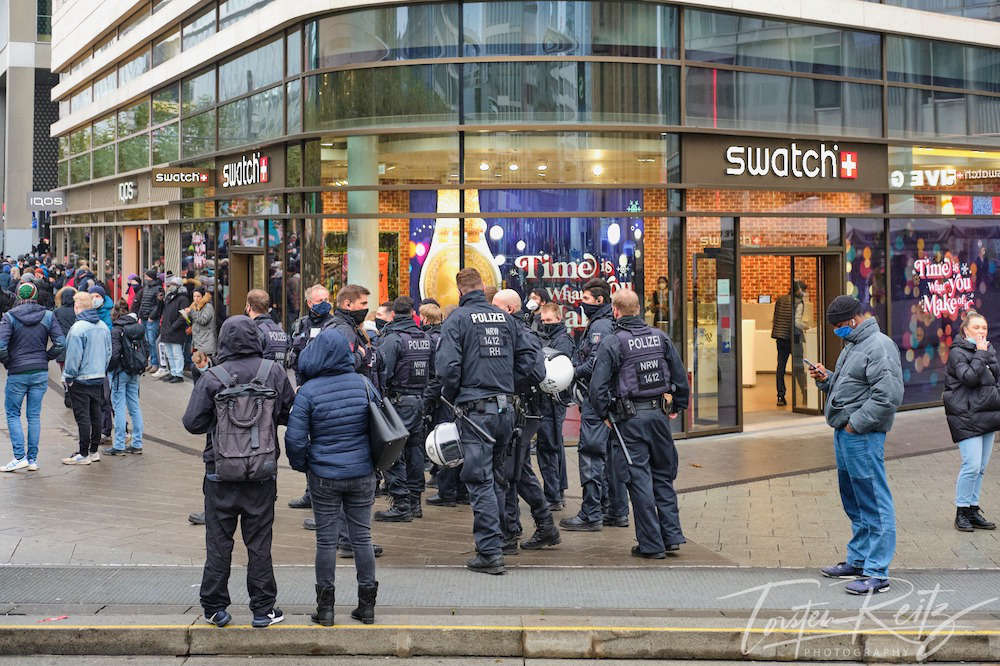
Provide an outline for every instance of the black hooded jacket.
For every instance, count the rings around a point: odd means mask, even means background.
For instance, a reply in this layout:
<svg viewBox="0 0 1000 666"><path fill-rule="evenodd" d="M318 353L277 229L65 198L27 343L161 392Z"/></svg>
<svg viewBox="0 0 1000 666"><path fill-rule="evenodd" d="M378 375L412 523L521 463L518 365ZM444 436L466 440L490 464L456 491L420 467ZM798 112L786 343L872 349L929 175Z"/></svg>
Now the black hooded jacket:
<svg viewBox="0 0 1000 666"><path fill-rule="evenodd" d="M221 327L215 365L221 365L237 383L246 383L253 379L263 359L263 345L256 326L249 317L239 315L228 318ZM215 421L214 397L224 386L212 372L204 372L197 381L182 419L185 429L194 434L207 433L214 429ZM284 369L276 362L268 376L266 384L279 392L274 412L274 427L286 424L295 396L294 391ZM202 459L207 463L215 461L210 437L208 437Z"/></svg>
<svg viewBox="0 0 1000 666"><path fill-rule="evenodd" d="M963 338L956 338L950 349L943 398L948 424L954 443L1000 430L1000 362L992 343L986 351L977 350L976 345Z"/></svg>
<svg viewBox="0 0 1000 666"><path fill-rule="evenodd" d="M158 279L149 279L147 278L143 284L141 291L138 297L139 303L137 313L142 321L159 321L162 313L163 305L162 299L163 289L162 282Z"/></svg>
<svg viewBox="0 0 1000 666"><path fill-rule="evenodd" d="M61 301L60 306L54 310L54 315L59 324L65 336L76 320L76 314L74 308L74 298L76 291L71 288L62 292L60 297ZM57 359L61 363L65 362L65 348Z"/></svg>

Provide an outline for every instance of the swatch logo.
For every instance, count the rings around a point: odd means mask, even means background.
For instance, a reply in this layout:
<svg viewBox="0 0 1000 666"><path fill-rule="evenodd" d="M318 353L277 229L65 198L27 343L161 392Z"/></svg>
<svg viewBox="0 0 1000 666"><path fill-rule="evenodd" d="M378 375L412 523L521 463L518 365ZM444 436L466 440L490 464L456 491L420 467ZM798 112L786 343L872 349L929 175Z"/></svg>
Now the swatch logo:
<svg viewBox="0 0 1000 666"><path fill-rule="evenodd" d="M768 148L770 147L728 146L725 153L727 162L732 165L725 170L727 175L774 176L782 178L828 178L857 179L859 171L858 151L840 150L836 143L829 147L824 143L819 144L818 148L802 149L794 142L788 147Z"/></svg>
<svg viewBox="0 0 1000 666"><path fill-rule="evenodd" d="M236 161L224 165L222 171L222 188L241 187L269 182L269 157L257 151L247 156L242 156Z"/></svg>

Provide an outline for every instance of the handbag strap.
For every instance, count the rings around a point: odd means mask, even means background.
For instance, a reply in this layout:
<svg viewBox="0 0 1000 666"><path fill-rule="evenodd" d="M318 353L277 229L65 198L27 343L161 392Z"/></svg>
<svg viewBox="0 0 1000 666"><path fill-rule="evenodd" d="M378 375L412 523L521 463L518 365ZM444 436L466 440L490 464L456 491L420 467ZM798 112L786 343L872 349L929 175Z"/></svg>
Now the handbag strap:
<svg viewBox="0 0 1000 666"><path fill-rule="evenodd" d="M373 394L374 392L377 398L377 393L374 386L368 378L363 375L360 375L365 385L367 398L369 405L373 403ZM381 406L379 402L375 403Z"/></svg>

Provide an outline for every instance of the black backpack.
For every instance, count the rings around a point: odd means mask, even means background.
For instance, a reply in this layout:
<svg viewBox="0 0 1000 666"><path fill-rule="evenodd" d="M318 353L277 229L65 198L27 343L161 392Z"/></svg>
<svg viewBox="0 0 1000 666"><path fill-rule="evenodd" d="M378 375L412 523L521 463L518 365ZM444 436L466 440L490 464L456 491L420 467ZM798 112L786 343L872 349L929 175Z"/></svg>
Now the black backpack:
<svg viewBox="0 0 1000 666"><path fill-rule="evenodd" d="M122 327L120 356L120 369L130 375L140 375L144 373L149 359L149 345L145 335L145 330L143 325L137 322Z"/></svg>
<svg viewBox="0 0 1000 666"><path fill-rule="evenodd" d="M277 472L277 435L273 420L278 394L277 390L266 385L266 381L275 361L263 359L253 379L249 383L237 384L231 374L221 366L212 366L209 370L224 386L214 397L216 424L212 439L216 475L219 481L235 482L262 481L274 478Z"/></svg>

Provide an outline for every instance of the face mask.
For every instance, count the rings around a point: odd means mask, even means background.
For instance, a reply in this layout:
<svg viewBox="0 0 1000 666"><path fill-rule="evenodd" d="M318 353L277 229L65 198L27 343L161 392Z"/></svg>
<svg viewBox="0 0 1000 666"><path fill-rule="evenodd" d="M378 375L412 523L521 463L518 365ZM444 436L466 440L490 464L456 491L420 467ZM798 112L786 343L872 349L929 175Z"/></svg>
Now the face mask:
<svg viewBox="0 0 1000 666"><path fill-rule="evenodd" d="M374 334L377 333L377 327L376 320L365 320L363 323L364 330L370 334Z"/></svg>
<svg viewBox="0 0 1000 666"><path fill-rule="evenodd" d="M581 306L584 314L588 317L592 317L601 309L602 305L596 304L582 303Z"/></svg>
<svg viewBox="0 0 1000 666"><path fill-rule="evenodd" d="M99 295L95 295L93 299L93 307L96 309L100 308L103 304L103 299L104 298Z"/></svg>
<svg viewBox="0 0 1000 666"><path fill-rule="evenodd" d="M835 335L841 338L846 338L851 332L853 330L852 327L846 325L841 327L837 328L833 331Z"/></svg>
<svg viewBox="0 0 1000 666"><path fill-rule="evenodd" d="M976 338L972 337L967 337L966 340L970 343L976 346L977 342Z"/></svg>
<svg viewBox="0 0 1000 666"><path fill-rule="evenodd" d="M330 313L331 309L331 304L327 301L323 301L310 307L310 311L314 314L319 317L324 317Z"/></svg>
<svg viewBox="0 0 1000 666"><path fill-rule="evenodd" d="M380 332L383 330L388 323L384 320L380 319L375 319L374 322L375 322L376 330Z"/></svg>
<svg viewBox="0 0 1000 666"><path fill-rule="evenodd" d="M532 312L538 309L539 305L535 300L529 298L525 303L525 309Z"/></svg>
<svg viewBox="0 0 1000 666"><path fill-rule="evenodd" d="M368 309L351 310L350 313L351 317L356 325L360 326L363 324L368 313Z"/></svg>
<svg viewBox="0 0 1000 666"><path fill-rule="evenodd" d="M543 325L543 330L546 336L551 337L557 333L561 324L557 322L555 323L547 323Z"/></svg>

